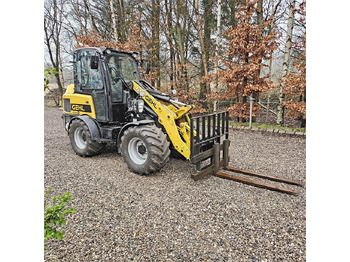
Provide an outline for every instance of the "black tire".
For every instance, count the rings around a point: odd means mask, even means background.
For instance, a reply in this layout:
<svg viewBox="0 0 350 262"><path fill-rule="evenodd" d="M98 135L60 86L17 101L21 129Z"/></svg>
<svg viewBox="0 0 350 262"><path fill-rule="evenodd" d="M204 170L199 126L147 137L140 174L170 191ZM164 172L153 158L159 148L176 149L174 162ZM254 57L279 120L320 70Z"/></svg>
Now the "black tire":
<svg viewBox="0 0 350 262"><path fill-rule="evenodd" d="M147 175L153 172L159 171L169 160L170 150L169 148L170 144L167 139L167 137L162 131L162 130L154 125L143 125L139 126L134 126L127 129L124 133L121 139L121 152L130 170L135 173Z"/></svg>
<svg viewBox="0 0 350 262"><path fill-rule="evenodd" d="M106 143L99 143L91 139L91 135L89 130L87 126L82 120L78 119L74 119L71 124L69 130L69 136L73 150L79 155L84 157L96 155L100 153L105 149L106 145Z"/></svg>

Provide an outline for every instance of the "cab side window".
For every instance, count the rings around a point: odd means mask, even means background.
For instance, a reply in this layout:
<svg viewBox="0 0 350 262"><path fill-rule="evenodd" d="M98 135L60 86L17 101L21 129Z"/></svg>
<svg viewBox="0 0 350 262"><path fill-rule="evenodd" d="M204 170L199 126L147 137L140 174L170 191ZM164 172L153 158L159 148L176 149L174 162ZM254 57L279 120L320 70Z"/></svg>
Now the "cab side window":
<svg viewBox="0 0 350 262"><path fill-rule="evenodd" d="M92 90L96 90L103 89L103 84L101 74L99 68L97 69L91 69L91 56L95 55L95 51L85 50L83 51L82 51L77 54L75 66L76 66L76 85L77 91Z"/></svg>

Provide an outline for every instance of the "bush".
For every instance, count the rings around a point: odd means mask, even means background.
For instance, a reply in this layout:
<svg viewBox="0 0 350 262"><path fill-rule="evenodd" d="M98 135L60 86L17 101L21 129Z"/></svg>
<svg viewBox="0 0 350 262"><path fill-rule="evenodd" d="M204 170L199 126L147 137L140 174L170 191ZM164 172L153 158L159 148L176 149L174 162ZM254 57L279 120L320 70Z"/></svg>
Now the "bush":
<svg viewBox="0 0 350 262"><path fill-rule="evenodd" d="M73 207L67 208L66 204L71 200L72 196L68 191L64 195L60 195L52 197L52 204L47 207L46 198L44 204L44 242L51 238L54 238L62 240L64 236L64 232L58 231L56 227L59 226L66 225L66 216L77 211ZM44 197L50 193L51 189L49 189L45 192ZM47 246L44 246L45 251Z"/></svg>
<svg viewBox="0 0 350 262"><path fill-rule="evenodd" d="M51 75L59 74L58 73L56 69L57 68L54 68L51 70L47 68L48 69L44 69L44 91L48 88L50 81L50 79Z"/></svg>

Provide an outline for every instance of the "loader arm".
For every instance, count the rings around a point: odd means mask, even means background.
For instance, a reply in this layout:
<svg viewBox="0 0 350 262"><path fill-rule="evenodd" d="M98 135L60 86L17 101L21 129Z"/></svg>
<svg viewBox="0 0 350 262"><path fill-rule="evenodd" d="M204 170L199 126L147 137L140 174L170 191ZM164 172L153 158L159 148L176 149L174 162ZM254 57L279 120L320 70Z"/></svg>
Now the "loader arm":
<svg viewBox="0 0 350 262"><path fill-rule="evenodd" d="M190 128L189 123L190 119L188 118L187 113L195 107L192 105L184 105L179 107L175 106L170 103L163 101L158 100L153 97L147 90L137 83L138 82L133 81L133 85L132 87L135 92L140 95L150 108L156 113L158 117L158 121L164 128L171 142L176 150L187 159L190 159L191 150L190 147Z"/></svg>

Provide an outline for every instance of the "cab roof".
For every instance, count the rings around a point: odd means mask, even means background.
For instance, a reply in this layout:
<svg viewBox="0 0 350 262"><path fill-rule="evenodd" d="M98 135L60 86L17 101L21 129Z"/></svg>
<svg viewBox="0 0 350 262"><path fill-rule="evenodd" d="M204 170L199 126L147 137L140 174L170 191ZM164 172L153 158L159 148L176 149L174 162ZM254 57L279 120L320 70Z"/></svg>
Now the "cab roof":
<svg viewBox="0 0 350 262"><path fill-rule="evenodd" d="M112 52L121 53L131 55L137 55L140 53L136 52L132 52L120 51L113 48L107 47L81 47L83 48L78 48L73 52L84 50L95 50L101 54L103 54L108 50L110 50Z"/></svg>

